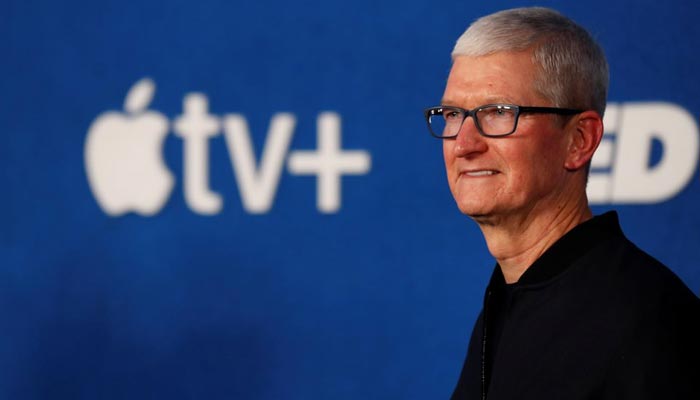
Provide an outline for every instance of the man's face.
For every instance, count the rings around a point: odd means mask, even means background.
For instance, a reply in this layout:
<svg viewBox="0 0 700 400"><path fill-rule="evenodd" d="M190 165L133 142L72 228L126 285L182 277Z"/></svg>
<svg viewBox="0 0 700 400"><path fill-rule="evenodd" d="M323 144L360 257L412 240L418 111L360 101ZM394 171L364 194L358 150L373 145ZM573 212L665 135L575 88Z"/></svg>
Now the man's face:
<svg viewBox="0 0 700 400"><path fill-rule="evenodd" d="M472 118L466 119L456 139L444 139L444 156L449 186L460 210L478 221L486 223L497 223L500 219L514 216L524 218L549 207L559 207L574 194L567 192L567 180L571 178L564 166L569 140L560 123L553 114L520 114L517 130L511 135L499 138L488 138L479 135ZM482 105L494 103L506 103L524 106L552 106L551 102L536 93L533 87L536 70L529 52L500 53L479 57L458 56L454 61L443 97L443 104L469 109Z"/></svg>

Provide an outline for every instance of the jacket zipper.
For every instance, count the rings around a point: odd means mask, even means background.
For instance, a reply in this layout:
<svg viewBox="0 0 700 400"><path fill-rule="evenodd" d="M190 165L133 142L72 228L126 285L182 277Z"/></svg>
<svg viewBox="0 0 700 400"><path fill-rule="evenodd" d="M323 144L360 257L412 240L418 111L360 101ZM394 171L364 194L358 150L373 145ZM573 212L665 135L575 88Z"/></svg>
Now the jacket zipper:
<svg viewBox="0 0 700 400"><path fill-rule="evenodd" d="M481 399L486 400L487 392L486 381L487 381L486 377L487 347L487 335L488 313L488 306L491 294L490 288L487 292L484 304L484 308L482 326L482 337L481 360Z"/></svg>

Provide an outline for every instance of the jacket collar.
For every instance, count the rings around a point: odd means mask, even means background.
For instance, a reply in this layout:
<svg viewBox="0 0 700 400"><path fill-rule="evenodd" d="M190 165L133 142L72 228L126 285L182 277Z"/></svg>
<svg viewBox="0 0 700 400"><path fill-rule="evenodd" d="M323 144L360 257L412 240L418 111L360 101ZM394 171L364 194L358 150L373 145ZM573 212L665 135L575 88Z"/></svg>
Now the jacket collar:
<svg viewBox="0 0 700 400"><path fill-rule="evenodd" d="M614 210L595 217L577 226L568 232L557 241L525 271L517 283L512 285L518 287L546 282L560 274L571 266L573 262L598 244L602 243L614 237L624 236L619 224L618 215ZM496 265L489 284L489 289L497 289L506 285L499 263Z"/></svg>

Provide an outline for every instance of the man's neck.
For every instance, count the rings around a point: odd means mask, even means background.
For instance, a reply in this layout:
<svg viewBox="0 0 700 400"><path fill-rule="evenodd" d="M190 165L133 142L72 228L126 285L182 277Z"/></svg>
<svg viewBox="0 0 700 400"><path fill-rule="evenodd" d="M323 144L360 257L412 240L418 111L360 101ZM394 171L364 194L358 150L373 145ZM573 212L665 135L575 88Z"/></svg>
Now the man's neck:
<svg viewBox="0 0 700 400"><path fill-rule="evenodd" d="M544 252L569 231L593 216L584 198L581 203L557 210L548 210L537 214L535 209L525 217L500 220L496 223L479 223L487 243L490 253L495 257L501 268L505 279L507 283L516 283L522 275Z"/></svg>

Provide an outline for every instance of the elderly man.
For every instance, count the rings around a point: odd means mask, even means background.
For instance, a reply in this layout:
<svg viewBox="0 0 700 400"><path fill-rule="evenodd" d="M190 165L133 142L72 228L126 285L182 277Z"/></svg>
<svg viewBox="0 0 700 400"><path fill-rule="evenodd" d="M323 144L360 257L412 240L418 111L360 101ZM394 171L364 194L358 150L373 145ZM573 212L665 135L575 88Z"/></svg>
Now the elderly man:
<svg viewBox="0 0 700 400"><path fill-rule="evenodd" d="M442 139L449 188L460 210L478 224L497 263L485 295L483 309L475 325L465 362L452 399L700 399L697 383L700 379L700 301L669 269L633 245L622 233L615 212L593 217L585 192L590 161L601 139L608 81L608 67L602 50L584 29L555 11L540 7L502 11L476 20L459 39L452 54L453 62L441 104L424 111L431 134Z"/></svg>

